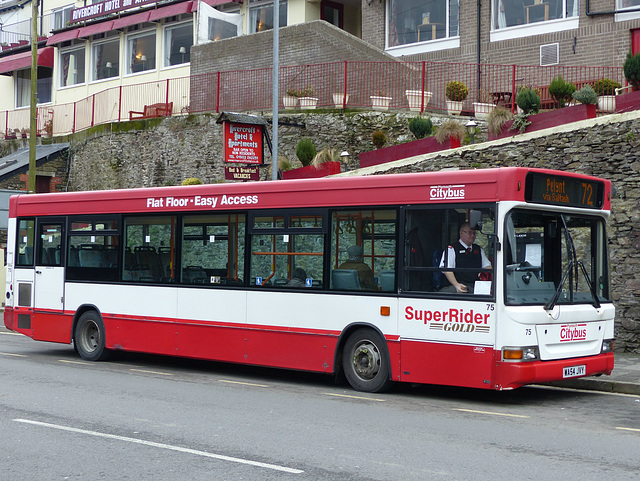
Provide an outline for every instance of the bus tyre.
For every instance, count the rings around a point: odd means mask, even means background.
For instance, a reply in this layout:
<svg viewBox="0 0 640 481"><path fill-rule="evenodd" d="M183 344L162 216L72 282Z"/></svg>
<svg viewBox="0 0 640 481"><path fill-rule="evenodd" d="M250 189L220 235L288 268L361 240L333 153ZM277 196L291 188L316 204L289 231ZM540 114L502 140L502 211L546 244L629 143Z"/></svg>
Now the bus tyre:
<svg viewBox="0 0 640 481"><path fill-rule="evenodd" d="M88 311L81 315L76 325L74 339L74 345L77 352L84 360L93 361L99 361L104 360L108 357L109 353L105 346L105 329L100 315L94 311Z"/></svg>
<svg viewBox="0 0 640 481"><path fill-rule="evenodd" d="M380 392L386 390L391 384L389 373L389 363L386 342L378 333L370 329L358 329L349 336L344 346L343 355L343 368L345 376L348 382L355 390L365 392Z"/></svg>

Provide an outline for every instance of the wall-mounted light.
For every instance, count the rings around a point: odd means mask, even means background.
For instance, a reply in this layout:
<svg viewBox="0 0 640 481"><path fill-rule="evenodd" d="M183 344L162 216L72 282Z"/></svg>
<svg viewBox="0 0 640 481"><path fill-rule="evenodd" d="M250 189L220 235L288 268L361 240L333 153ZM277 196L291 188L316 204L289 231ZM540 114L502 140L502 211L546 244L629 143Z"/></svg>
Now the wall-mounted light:
<svg viewBox="0 0 640 481"><path fill-rule="evenodd" d="M474 139L476 131L477 123L471 118L465 125L466 130L469 135L470 135L472 144L474 143Z"/></svg>

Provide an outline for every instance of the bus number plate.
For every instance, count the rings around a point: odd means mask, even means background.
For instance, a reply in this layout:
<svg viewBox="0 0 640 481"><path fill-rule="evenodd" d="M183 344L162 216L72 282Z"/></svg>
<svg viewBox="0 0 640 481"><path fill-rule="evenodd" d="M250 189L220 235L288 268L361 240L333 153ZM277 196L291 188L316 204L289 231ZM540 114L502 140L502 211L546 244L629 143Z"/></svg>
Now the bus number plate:
<svg viewBox="0 0 640 481"><path fill-rule="evenodd" d="M580 366L575 366L565 367L563 370L563 378L582 376L586 374L586 366L584 365L578 365Z"/></svg>

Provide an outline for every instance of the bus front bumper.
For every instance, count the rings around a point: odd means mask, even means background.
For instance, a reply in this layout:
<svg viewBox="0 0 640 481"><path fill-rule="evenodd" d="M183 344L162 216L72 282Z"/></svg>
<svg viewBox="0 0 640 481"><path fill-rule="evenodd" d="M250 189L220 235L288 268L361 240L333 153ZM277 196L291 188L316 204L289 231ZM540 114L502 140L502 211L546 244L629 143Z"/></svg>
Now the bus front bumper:
<svg viewBox="0 0 640 481"><path fill-rule="evenodd" d="M596 356L592 356L548 361L514 362L497 361L496 366L494 386L496 390L513 389L528 384L543 383L603 374L610 374L614 366L614 355L611 351ZM584 374L575 375L575 373L581 373L584 365Z"/></svg>

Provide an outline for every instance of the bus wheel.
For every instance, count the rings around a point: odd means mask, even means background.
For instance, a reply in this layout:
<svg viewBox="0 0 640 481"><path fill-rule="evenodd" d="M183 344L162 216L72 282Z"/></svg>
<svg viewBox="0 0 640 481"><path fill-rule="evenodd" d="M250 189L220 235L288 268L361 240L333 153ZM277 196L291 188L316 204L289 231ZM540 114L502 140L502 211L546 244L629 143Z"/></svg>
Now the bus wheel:
<svg viewBox="0 0 640 481"><path fill-rule="evenodd" d="M105 330L104 325L98 313L94 311L86 311L79 319L75 328L74 343L76 350L83 359L90 361L97 361L104 360L108 357L109 353L105 346Z"/></svg>
<svg viewBox="0 0 640 481"><path fill-rule="evenodd" d="M348 382L355 390L365 392L380 392L386 390L390 385L388 356L385 342L378 333L370 329L358 329L349 336L344 346L343 355L343 369Z"/></svg>

